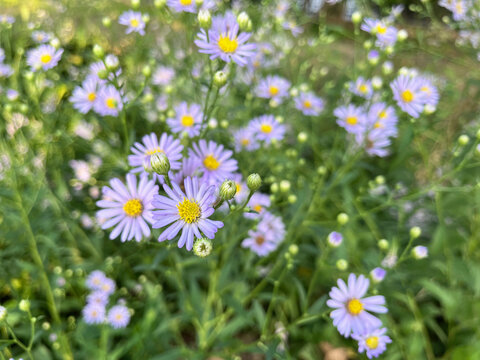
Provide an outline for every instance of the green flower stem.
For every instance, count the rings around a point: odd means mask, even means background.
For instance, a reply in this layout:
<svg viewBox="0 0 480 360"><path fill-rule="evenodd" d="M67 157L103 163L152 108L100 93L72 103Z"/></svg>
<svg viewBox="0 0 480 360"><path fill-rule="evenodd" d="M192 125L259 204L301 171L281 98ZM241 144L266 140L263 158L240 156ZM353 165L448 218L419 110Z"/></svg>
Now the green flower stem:
<svg viewBox="0 0 480 360"><path fill-rule="evenodd" d="M25 345L19 340L14 332L12 327L10 326L6 320L5 319L5 323L8 330L13 340L13 344L14 343L27 353L29 359L33 360L33 358L31 352L31 348Z"/></svg>
<svg viewBox="0 0 480 360"><path fill-rule="evenodd" d="M272 316L274 305L277 299L278 295L279 288L282 281L288 271L288 267L284 266L282 271L279 277L274 283L274 287L269 304L267 308L267 312L262 331L260 339L265 339L268 331Z"/></svg>

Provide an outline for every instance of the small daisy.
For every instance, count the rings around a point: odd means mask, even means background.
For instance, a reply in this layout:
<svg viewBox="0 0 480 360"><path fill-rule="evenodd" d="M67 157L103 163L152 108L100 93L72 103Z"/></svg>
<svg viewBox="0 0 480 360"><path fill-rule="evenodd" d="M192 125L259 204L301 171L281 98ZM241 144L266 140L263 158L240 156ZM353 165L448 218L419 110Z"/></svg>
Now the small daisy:
<svg viewBox="0 0 480 360"><path fill-rule="evenodd" d="M337 124L342 127L348 132L354 134L358 134L364 131L366 124L367 119L363 109L354 105L350 104L348 105L339 107L334 110L334 114L337 118Z"/></svg>
<svg viewBox="0 0 480 360"><path fill-rule="evenodd" d="M196 1L194 0L167 0L167 6L168 6L176 12L183 12L196 13L198 9L197 8ZM215 0L204 0L202 6L201 4L200 9L210 10L211 9L215 7Z"/></svg>
<svg viewBox="0 0 480 360"><path fill-rule="evenodd" d="M104 279L102 284L101 285L99 290L97 291L100 291L104 293L108 296L112 295L114 292L116 288L116 284L115 281L107 277L107 278Z"/></svg>
<svg viewBox="0 0 480 360"><path fill-rule="evenodd" d="M5 78L9 77L10 76L14 73L13 69L10 65L6 64L0 63L0 78L4 77Z"/></svg>
<svg viewBox="0 0 480 360"><path fill-rule="evenodd" d="M144 28L145 30L145 23L142 18L142 14L139 12L135 12L130 10L121 14L119 18L119 24L127 26L126 34L130 34L132 32L136 32L143 36L145 33Z"/></svg>
<svg viewBox="0 0 480 360"><path fill-rule="evenodd" d="M250 128L246 128L238 129L233 134L234 139L235 143L235 151L239 152L243 150L252 151L258 149L260 145Z"/></svg>
<svg viewBox="0 0 480 360"><path fill-rule="evenodd" d="M418 118L423 110L425 102L426 95L427 94L421 91L422 83L419 77L413 77L406 75L399 75L391 84L390 86L393 92L394 98L401 109L413 117Z"/></svg>
<svg viewBox="0 0 480 360"><path fill-rule="evenodd" d="M378 129L374 129L368 132L364 132L356 135L355 140L358 145L364 147L367 153L372 156L376 156L383 157L388 156L389 152L388 148L391 144L390 134L379 127Z"/></svg>
<svg viewBox="0 0 480 360"><path fill-rule="evenodd" d="M262 115L262 116L252 119L248 125L249 129L253 132L258 140L263 141L268 144L273 140L279 141L283 139L286 129L285 125L278 122L273 115Z"/></svg>
<svg viewBox="0 0 480 360"><path fill-rule="evenodd" d="M268 195L257 192L255 192L250 199L247 205L250 209L251 209L256 212L254 213L252 212L248 213L244 213L245 218L253 219L260 218L264 213L269 206L270 208L271 202L270 198Z"/></svg>
<svg viewBox="0 0 480 360"><path fill-rule="evenodd" d="M56 66L60 60L63 53L63 49L56 50L53 46L49 45L40 45L40 46L27 52L27 64L30 66L32 71L36 71L41 69L46 70L50 69Z"/></svg>
<svg viewBox="0 0 480 360"><path fill-rule="evenodd" d="M279 243L283 241L285 237L286 233L285 226L283 222L281 217L276 216L269 212L264 212L262 216L261 220L257 225L257 229L264 232L269 234L275 241Z"/></svg>
<svg viewBox="0 0 480 360"><path fill-rule="evenodd" d="M169 84L175 76L175 71L173 68L164 66L159 66L155 71L152 76L152 82L154 85L165 86Z"/></svg>
<svg viewBox="0 0 480 360"><path fill-rule="evenodd" d="M118 116L119 111L123 109L123 102L122 97L119 91L112 85L107 85L99 89L93 106L95 113L96 111L99 115L106 116L108 115L113 116Z"/></svg>
<svg viewBox="0 0 480 360"><path fill-rule="evenodd" d="M124 328L129 324L130 320L130 313L127 307L123 305L114 305L109 311L107 317L107 322L115 329Z"/></svg>
<svg viewBox="0 0 480 360"><path fill-rule="evenodd" d="M192 104L188 105L186 102L182 102L177 106L175 107L176 117L167 119L167 124L171 127L172 132L177 133L187 134L189 137L193 137L199 135L203 118L203 113L200 105L196 104Z"/></svg>
<svg viewBox="0 0 480 360"><path fill-rule="evenodd" d="M37 43L46 43L50 41L51 36L47 33L43 31L33 31L32 34L32 39Z"/></svg>
<svg viewBox="0 0 480 360"><path fill-rule="evenodd" d="M223 222L208 219L215 212L211 204L215 201L214 186L208 186L204 183L199 187L198 179L187 177L184 183L185 192L176 184L172 182L172 188L165 184L162 186L168 196L154 195L153 205L156 210L153 216L155 220L152 228L160 228L168 226L159 237L157 241L171 240L182 230L178 243L178 247L181 248L186 245L188 251L192 250L194 238L201 239L203 233L208 239L213 239L218 229L223 227Z"/></svg>
<svg viewBox="0 0 480 360"><path fill-rule="evenodd" d="M366 80L362 77L358 77L356 81L354 83L350 81L350 85L349 88L352 93L366 99L370 99L373 94L373 89L370 80Z"/></svg>
<svg viewBox="0 0 480 360"><path fill-rule="evenodd" d="M131 171L132 173L136 173L140 172L146 175L145 166L150 167L150 156L156 153L161 153L165 154L169 161L171 170L179 170L181 165L180 160L182 156L183 145L181 145L179 140L170 135L163 133L159 140L154 132L148 135L145 135L142 139L142 143L137 142L130 148L134 155L129 155L128 158L129 165L134 167ZM163 182L163 176L154 173L154 179Z"/></svg>
<svg viewBox="0 0 480 360"><path fill-rule="evenodd" d="M187 177L197 177L201 175L200 167L201 165L201 161L194 157L184 157L180 169L175 173L169 173L170 179L182 188L184 186L184 182Z"/></svg>
<svg viewBox="0 0 480 360"><path fill-rule="evenodd" d="M352 334L352 338L358 341L358 352L361 353L366 352L367 357L370 359L373 357L377 357L381 354L386 350L386 344L390 343L392 342L391 338L386 335L385 334L387 330L386 328L377 328L379 329L365 331L361 334Z"/></svg>
<svg viewBox="0 0 480 360"><path fill-rule="evenodd" d="M98 290L93 292L87 296L87 304L94 304L106 306L108 303L109 297L108 293Z"/></svg>
<svg viewBox="0 0 480 360"><path fill-rule="evenodd" d="M424 103L431 106L436 107L440 98L437 87L433 85L433 84L431 80L427 78L422 76L421 78L420 76L420 90L424 95Z"/></svg>
<svg viewBox="0 0 480 360"><path fill-rule="evenodd" d="M303 28L293 21L287 21L282 24L282 26L283 28L290 31L294 37L296 37L304 32Z"/></svg>
<svg viewBox="0 0 480 360"><path fill-rule="evenodd" d="M105 320L105 306L100 304L92 303L86 305L82 311L83 316L84 320L87 324L100 324L104 322Z"/></svg>
<svg viewBox="0 0 480 360"><path fill-rule="evenodd" d="M248 230L248 237L243 240L241 244L242 247L247 248L254 252L259 256L265 256L277 249L279 243L273 240L269 234L262 231L256 230Z"/></svg>
<svg viewBox="0 0 480 360"><path fill-rule="evenodd" d="M342 279L337 280L338 287L333 287L329 294L330 298L327 302L327 306L336 309L331 312L330 316L333 320L333 325L336 326L342 336L349 337L352 332L356 334L365 332L367 329L380 327L382 323L378 318L370 314L368 311L379 313L385 313L388 311L385 306L385 298L379 295L365 298L363 298L369 286L369 280L362 275L357 278L354 274L350 274L348 280L348 287Z"/></svg>
<svg viewBox="0 0 480 360"><path fill-rule="evenodd" d="M398 120L394 108L382 102L372 104L368 112L367 116L368 130L377 129L381 129L383 133L389 136L397 136L397 122Z"/></svg>
<svg viewBox="0 0 480 360"><path fill-rule="evenodd" d="M91 272L87 278L86 281L86 286L91 290L101 290L102 285L107 278L104 272L103 272L99 270L94 270L96 271Z"/></svg>
<svg viewBox="0 0 480 360"><path fill-rule="evenodd" d="M305 115L310 116L316 116L320 114L324 107L324 103L322 99L316 96L310 92L300 92L299 96L295 98L295 107L299 110Z"/></svg>
<svg viewBox="0 0 480 360"><path fill-rule="evenodd" d="M212 27L206 32L202 28L197 35L198 39L194 41L201 53L209 54L211 60L218 58L228 63L232 61L241 66L246 65L249 58L255 55L256 45L247 43L251 35L250 33L239 33L239 26L234 16L226 16L217 16L212 19Z"/></svg>
<svg viewBox="0 0 480 360"><path fill-rule="evenodd" d="M223 146L211 141L208 142L202 139L197 143L193 143L193 150L189 149L189 156L196 158L200 165L203 175L201 180L211 185L219 185L226 179L231 177L238 168L236 160L232 158L233 152L229 150L225 150Z"/></svg>
<svg viewBox="0 0 480 360"><path fill-rule="evenodd" d="M146 222L153 223L151 202L154 194L158 192L158 188L153 180L148 180L147 176L142 176L140 182L137 187L137 177L133 174L127 174L127 187L117 178L110 180L110 187L106 186L103 189L104 196L108 198L97 202L97 206L104 208L96 213L99 218L108 219L102 225L102 229L106 229L115 226L110 235L110 239L115 239L121 234L121 242L134 239L139 242L143 236L149 237L151 232L149 227Z"/></svg>
<svg viewBox="0 0 480 360"><path fill-rule="evenodd" d="M97 95L99 86L97 78L90 76L86 78L81 87L77 86L74 90L70 100L73 104L73 107L79 111L80 113L85 114L93 108Z"/></svg>
<svg viewBox="0 0 480 360"><path fill-rule="evenodd" d="M289 96L288 92L291 85L289 81L279 76L267 76L265 79L261 80L255 90L256 94L258 97L270 99L275 100L279 104L283 102L283 100Z"/></svg>

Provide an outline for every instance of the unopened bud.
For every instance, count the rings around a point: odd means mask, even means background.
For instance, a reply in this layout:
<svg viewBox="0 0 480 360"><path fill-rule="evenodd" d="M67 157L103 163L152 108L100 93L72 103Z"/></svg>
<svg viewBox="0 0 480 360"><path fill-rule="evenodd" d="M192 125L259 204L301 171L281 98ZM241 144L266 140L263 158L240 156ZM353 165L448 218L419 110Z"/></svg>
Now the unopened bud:
<svg viewBox="0 0 480 360"><path fill-rule="evenodd" d="M102 20L102 22L103 26L108 28L109 27L111 26L111 19L108 17L104 17Z"/></svg>
<svg viewBox="0 0 480 360"><path fill-rule="evenodd" d="M205 238L201 238L196 240L193 246L193 250L194 254L200 257L204 257L208 256L211 252L213 248L212 241L209 239Z"/></svg>
<svg viewBox="0 0 480 360"><path fill-rule="evenodd" d="M379 282L383 281L384 278L386 274L386 270L382 269L384 268L376 267L378 268L374 268L370 273L370 275L372 279L375 283L379 283Z"/></svg>
<svg viewBox="0 0 480 360"><path fill-rule="evenodd" d="M138 9L138 8L140 5L140 0L131 0L131 4L132 8L137 9Z"/></svg>
<svg viewBox="0 0 480 360"><path fill-rule="evenodd" d="M7 309L5 308L6 307L0 306L0 321L2 321L6 318L8 313L7 314Z"/></svg>
<svg viewBox="0 0 480 360"><path fill-rule="evenodd" d="M355 11L352 15L351 18L353 23L356 24L360 23L362 19L362 15L359 11Z"/></svg>
<svg viewBox="0 0 480 360"><path fill-rule="evenodd" d="M165 6L166 4L166 0L155 0L154 2L154 6L159 9Z"/></svg>
<svg viewBox="0 0 480 360"><path fill-rule="evenodd" d="M208 29L210 28L211 24L211 15L209 11L204 9L201 9L199 12L197 17L200 27L207 30Z"/></svg>
<svg viewBox="0 0 480 360"><path fill-rule="evenodd" d="M19 304L19 308L21 311L28 312L30 309L30 304L29 300L22 299Z"/></svg>
<svg viewBox="0 0 480 360"><path fill-rule="evenodd" d="M237 20L238 24L241 31L245 31L247 32L251 31L251 21L247 13L246 12L242 12L238 15Z"/></svg>
<svg viewBox="0 0 480 360"><path fill-rule="evenodd" d="M280 190L283 192L288 192L290 190L291 186L290 182L287 180L282 180L280 183Z"/></svg>
<svg viewBox="0 0 480 360"><path fill-rule="evenodd" d="M421 228L417 226L410 228L410 237L414 239L418 238L421 234Z"/></svg>
<svg viewBox="0 0 480 360"><path fill-rule="evenodd" d="M105 61L106 66L108 70L113 71L117 69L119 65L119 61L118 57L112 54L110 54L106 56Z"/></svg>
<svg viewBox="0 0 480 360"><path fill-rule="evenodd" d="M379 240L377 244L380 249L383 250L388 250L389 246L389 242L385 239L380 239L382 240Z"/></svg>
<svg viewBox="0 0 480 360"><path fill-rule="evenodd" d="M104 55L104 51L102 47L100 45L96 44L95 44L93 48L93 53L97 58L102 59L103 59Z"/></svg>
<svg viewBox="0 0 480 360"><path fill-rule="evenodd" d="M237 190L236 183L232 180L225 180L220 187L220 189L219 194L221 199L226 200L231 200L235 195Z"/></svg>
<svg viewBox="0 0 480 360"><path fill-rule="evenodd" d="M334 231L328 235L327 240L330 246L335 247L335 248L339 246L340 246L343 241L343 236L341 233Z"/></svg>
<svg viewBox="0 0 480 360"><path fill-rule="evenodd" d="M462 135L458 138L458 142L460 146L464 146L468 144L469 140L469 139L468 135L462 134L464 135Z"/></svg>
<svg viewBox="0 0 480 360"><path fill-rule="evenodd" d="M109 74L108 70L104 69L100 70L99 70L97 74L100 79L105 80L107 79Z"/></svg>
<svg viewBox="0 0 480 360"><path fill-rule="evenodd" d="M228 77L228 73L227 73L223 71L218 71L214 74L214 78L213 81L214 85L220 88L226 84Z"/></svg>
<svg viewBox="0 0 480 360"><path fill-rule="evenodd" d="M297 201L297 196L294 194L290 194L287 199L289 203L293 204L294 203Z"/></svg>
<svg viewBox="0 0 480 360"><path fill-rule="evenodd" d="M336 263L337 270L338 269L342 271L346 270L348 267L348 262L344 259L339 259Z"/></svg>
<svg viewBox="0 0 480 360"><path fill-rule="evenodd" d="M170 169L170 163L168 157L163 153L157 152L159 153L154 153L150 158L150 164L153 171L155 172L159 175L167 175Z"/></svg>
<svg viewBox="0 0 480 360"><path fill-rule="evenodd" d="M304 143L306 142L308 138L308 134L305 132L300 132L297 137L297 138L300 143Z"/></svg>
<svg viewBox="0 0 480 360"><path fill-rule="evenodd" d="M349 218L347 214L345 213L339 213L337 217L337 222L341 225L345 225L349 220Z"/></svg>
<svg viewBox="0 0 480 360"><path fill-rule="evenodd" d="M295 255L297 254L299 250L298 246L299 245L293 244L291 245L290 245L288 250L290 254Z"/></svg>
<svg viewBox="0 0 480 360"><path fill-rule="evenodd" d="M398 31L397 36L397 37L399 41L403 41L407 39L408 38L408 34L406 30L402 29Z"/></svg>
<svg viewBox="0 0 480 360"><path fill-rule="evenodd" d="M424 246L415 246L412 250L412 254L415 259L422 259L427 257L428 255L428 248Z"/></svg>
<svg viewBox="0 0 480 360"><path fill-rule="evenodd" d="M247 185L250 191L256 191L260 188L262 184L262 180L259 174L255 173L251 173L247 178Z"/></svg>
<svg viewBox="0 0 480 360"><path fill-rule="evenodd" d="M152 71L150 66L147 65L143 67L142 70L143 75L148 78L149 77L151 76Z"/></svg>

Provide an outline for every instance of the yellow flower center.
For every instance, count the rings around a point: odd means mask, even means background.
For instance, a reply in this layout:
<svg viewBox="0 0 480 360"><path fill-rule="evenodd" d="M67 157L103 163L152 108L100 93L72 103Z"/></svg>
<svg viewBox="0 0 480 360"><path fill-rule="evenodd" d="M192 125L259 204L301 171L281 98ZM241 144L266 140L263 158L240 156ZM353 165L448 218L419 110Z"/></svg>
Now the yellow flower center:
<svg viewBox="0 0 480 360"><path fill-rule="evenodd" d="M383 126L380 122L376 122L374 125L374 128L383 128Z"/></svg>
<svg viewBox="0 0 480 360"><path fill-rule="evenodd" d="M360 314L363 310L363 306L361 302L357 299L354 298L354 299L349 300L347 303L347 309L350 314L355 316Z"/></svg>
<svg viewBox="0 0 480 360"><path fill-rule="evenodd" d="M271 96L274 96L278 94L279 92L279 91L278 87L272 85L272 86L269 87L269 92Z"/></svg>
<svg viewBox="0 0 480 360"><path fill-rule="evenodd" d="M92 93L89 93L87 97L90 102L93 102L96 98L96 94L94 92L90 92Z"/></svg>
<svg viewBox="0 0 480 360"><path fill-rule="evenodd" d="M106 106L112 109L116 107L116 102L114 98L107 98L105 102Z"/></svg>
<svg viewBox="0 0 480 360"><path fill-rule="evenodd" d="M192 201L186 198L184 198L182 202L177 205L178 213L181 219L187 223L192 223L197 221L201 214L201 210L199 205L193 199Z"/></svg>
<svg viewBox="0 0 480 360"><path fill-rule="evenodd" d="M139 21L136 19L132 19L131 18L130 23L132 27L137 27L139 25Z"/></svg>
<svg viewBox="0 0 480 360"><path fill-rule="evenodd" d="M241 143L244 147L245 146L249 145L250 141L250 140L246 138L242 138L244 139L241 139Z"/></svg>
<svg viewBox="0 0 480 360"><path fill-rule="evenodd" d="M304 107L308 109L312 107L312 105L310 101L309 100L305 100L303 103Z"/></svg>
<svg viewBox="0 0 480 360"><path fill-rule="evenodd" d="M368 89L368 87L364 84L363 84L359 86L359 91L363 93L366 93Z"/></svg>
<svg viewBox="0 0 480 360"><path fill-rule="evenodd" d="M238 194L241 190L242 187L240 183L236 183L236 193Z"/></svg>
<svg viewBox="0 0 480 360"><path fill-rule="evenodd" d="M255 241L257 245L261 245L265 242L265 238L262 236L260 235L256 237L255 240Z"/></svg>
<svg viewBox="0 0 480 360"><path fill-rule="evenodd" d="M382 110L379 114L379 118L384 119L387 117L387 114L385 110L383 112Z"/></svg>
<svg viewBox="0 0 480 360"><path fill-rule="evenodd" d="M130 217L137 217L142 214L143 210L143 206L140 200L138 199L131 199L127 201L123 207L124 212Z"/></svg>
<svg viewBox="0 0 480 360"><path fill-rule="evenodd" d="M258 204L253 207L253 208L256 212L260 213L262 210L262 206Z"/></svg>
<svg viewBox="0 0 480 360"><path fill-rule="evenodd" d="M119 313L115 315L116 320L122 320L123 317L122 314Z"/></svg>
<svg viewBox="0 0 480 360"><path fill-rule="evenodd" d="M352 125L356 125L358 120L357 117L354 116L350 116L346 118L346 120L347 124Z"/></svg>
<svg viewBox="0 0 480 360"><path fill-rule="evenodd" d="M380 24L377 24L376 28L376 32L380 34L384 34L385 33L387 29L384 25Z"/></svg>
<svg viewBox="0 0 480 360"><path fill-rule="evenodd" d="M267 134L271 132L273 129L271 125L267 124L262 124L260 128L260 129L263 133L267 133Z"/></svg>
<svg viewBox="0 0 480 360"><path fill-rule="evenodd" d="M194 118L190 115L185 115L181 117L181 122L182 126L187 127L191 127L194 123Z"/></svg>
<svg viewBox="0 0 480 360"><path fill-rule="evenodd" d="M376 349L378 346L379 340L377 336L370 336L372 337L368 337L365 341L366 345L371 349Z"/></svg>
<svg viewBox="0 0 480 360"><path fill-rule="evenodd" d="M45 64L49 63L52 59L52 56L48 54L44 54L43 56L42 54L40 61L41 59L41 62Z"/></svg>
<svg viewBox="0 0 480 360"><path fill-rule="evenodd" d="M421 89L422 92L426 92L428 94L432 93L431 92L430 88L427 86L423 86Z"/></svg>
<svg viewBox="0 0 480 360"><path fill-rule="evenodd" d="M223 35L219 37L218 44L219 48L225 53L234 53L238 46L237 38L231 39L227 36Z"/></svg>
<svg viewBox="0 0 480 360"><path fill-rule="evenodd" d="M156 153L164 153L164 151L158 147L152 150L148 150L145 154L150 156Z"/></svg>
<svg viewBox="0 0 480 360"><path fill-rule="evenodd" d="M220 166L220 162L212 155L207 155L209 156L206 156L203 162L204 166L209 170L215 170Z"/></svg>
<svg viewBox="0 0 480 360"><path fill-rule="evenodd" d="M187 6L191 5L192 1L193 0L180 0L180 4L183 6Z"/></svg>
<svg viewBox="0 0 480 360"><path fill-rule="evenodd" d="M406 90L402 92L401 96L403 100L403 101L408 103L412 101L414 97L413 93L409 90Z"/></svg>

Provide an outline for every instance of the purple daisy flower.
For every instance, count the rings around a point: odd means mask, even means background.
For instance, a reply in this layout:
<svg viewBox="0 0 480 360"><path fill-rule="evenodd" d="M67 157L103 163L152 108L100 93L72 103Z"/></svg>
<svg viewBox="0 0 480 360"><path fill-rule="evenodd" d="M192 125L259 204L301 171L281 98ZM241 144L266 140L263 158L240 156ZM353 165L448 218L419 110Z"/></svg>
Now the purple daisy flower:
<svg viewBox="0 0 480 360"><path fill-rule="evenodd" d="M102 229L106 229L115 226L110 235L110 239L114 239L121 234L121 242L135 238L136 241L140 241L143 236L149 237L151 232L149 227L146 222L153 223L152 210L152 206L151 202L154 194L158 193L158 187L153 180L148 180L147 176L142 176L140 182L137 187L137 177L133 174L126 174L127 187L117 178L110 180L110 187L106 186L103 189L104 196L108 198L97 202L98 207L106 208L97 212L99 218L108 219L102 225Z"/></svg>
<svg viewBox="0 0 480 360"><path fill-rule="evenodd" d="M412 249L412 253L415 259L422 259L427 257L428 255L428 248L424 246L416 246Z"/></svg>
<svg viewBox="0 0 480 360"><path fill-rule="evenodd" d="M397 124L398 120L394 108L391 106L389 106L382 102L372 104L369 110L367 117L368 129L371 130L376 129L380 129L386 135L395 137L397 134Z"/></svg>
<svg viewBox="0 0 480 360"><path fill-rule="evenodd" d="M107 322L115 329L124 328L129 324L131 315L127 307L123 305L114 305L109 311L107 317Z"/></svg>
<svg viewBox="0 0 480 360"><path fill-rule="evenodd" d="M102 286L104 282L107 278L104 272L103 272L99 270L94 270L96 271L91 272L87 278L86 281L86 286L91 290L101 290Z"/></svg>
<svg viewBox="0 0 480 360"><path fill-rule="evenodd" d="M342 127L348 132L354 134L358 134L364 132L366 125L367 119L363 109L354 105L350 104L346 106L342 106L334 110L334 114L337 118L337 124Z"/></svg>
<svg viewBox="0 0 480 360"><path fill-rule="evenodd" d="M93 105L94 111L100 115L105 116L109 115L112 116L118 116L119 111L123 109L123 102L122 97L119 91L112 85L107 85L100 88L97 94L97 97Z"/></svg>
<svg viewBox="0 0 480 360"><path fill-rule="evenodd" d="M407 75L399 75L391 84L390 86L393 92L394 98L401 109L413 117L418 118L424 107L426 95L421 89L422 83L419 77L411 77Z"/></svg>
<svg viewBox="0 0 480 360"><path fill-rule="evenodd" d="M119 24L127 26L126 34L130 34L132 32L136 32L143 36L145 33L144 28L145 30L145 23L142 18L142 14L139 12L135 12L130 10L121 14L119 18Z"/></svg>
<svg viewBox="0 0 480 360"><path fill-rule="evenodd" d="M258 140L265 141L268 145L273 140L279 141L283 139L286 129L285 125L278 122L273 115L262 115L262 116L252 119L249 124L248 127L255 135Z"/></svg>
<svg viewBox="0 0 480 360"><path fill-rule="evenodd" d="M420 84L420 90L424 95L424 102L426 105L430 105L434 107L436 107L440 98L437 87L433 85L432 81L431 80L423 76L419 78Z"/></svg>
<svg viewBox="0 0 480 360"><path fill-rule="evenodd" d="M173 68L164 66L159 66L155 71L152 76L152 83L155 85L164 86L168 85L175 76L175 71Z"/></svg>
<svg viewBox="0 0 480 360"><path fill-rule="evenodd" d="M167 124L171 127L172 132L177 133L186 133L189 137L193 137L199 135L203 118L203 113L200 105L196 104L192 104L188 105L186 102L182 102L177 106L175 107L176 117L167 119Z"/></svg>
<svg viewBox="0 0 480 360"><path fill-rule="evenodd" d="M302 111L303 114L309 116L317 116L322 111L324 107L324 103L321 98L316 96L311 92L300 92L299 96L295 98L295 105L298 110Z"/></svg>
<svg viewBox="0 0 480 360"><path fill-rule="evenodd" d="M343 236L341 233L334 231L330 233L327 238L328 242L332 247L336 247L340 246L343 241Z"/></svg>
<svg viewBox="0 0 480 360"><path fill-rule="evenodd" d="M285 30L289 30L295 38L296 37L304 32L303 28L293 21L287 21L283 23L282 26Z"/></svg>
<svg viewBox="0 0 480 360"><path fill-rule="evenodd" d="M82 313L85 323L90 324L100 324L104 322L105 320L105 306L101 304L93 303L89 303L83 308Z"/></svg>
<svg viewBox="0 0 480 360"><path fill-rule="evenodd" d="M255 192L250 199L247 205L249 208L255 211L255 213L244 213L245 218L253 219L260 218L264 213L269 206L270 208L271 202L270 198L268 195L257 192Z"/></svg>
<svg viewBox="0 0 480 360"><path fill-rule="evenodd" d="M283 240L285 236L285 227L280 217L275 216L268 212L265 213L258 225L256 230L249 230L247 238L242 241L242 247L250 249L260 256L265 256L276 249Z"/></svg>
<svg viewBox="0 0 480 360"><path fill-rule="evenodd" d="M177 12L187 12L194 13L198 10L196 8L196 4L195 0L167 0L167 6Z"/></svg>
<svg viewBox="0 0 480 360"><path fill-rule="evenodd" d="M10 65L6 64L0 63L0 78L4 77L6 78L12 75L14 71L13 72L13 68Z"/></svg>
<svg viewBox="0 0 480 360"><path fill-rule="evenodd" d="M105 306L108 304L109 296L106 292L99 290L93 292L87 296L87 304L95 304Z"/></svg>
<svg viewBox="0 0 480 360"><path fill-rule="evenodd" d="M31 36L33 40L37 43L41 44L42 43L46 43L50 41L51 37L49 34L43 31L33 31Z"/></svg>
<svg viewBox="0 0 480 360"><path fill-rule="evenodd" d="M231 177L238 168L236 160L232 158L233 152L229 150L225 150L223 146L212 141L206 142L203 138L197 143L193 144L193 149L188 150L190 157L196 158L203 173L201 181L213 185L219 185L226 179Z"/></svg>
<svg viewBox="0 0 480 360"><path fill-rule="evenodd" d="M364 147L366 151L369 155L373 156L386 157L389 153L388 148L391 144L390 138L391 134L387 132L380 128L372 130L368 132L364 132L356 135L355 139L358 145Z"/></svg>
<svg viewBox="0 0 480 360"><path fill-rule="evenodd" d="M251 129L247 127L248 128L237 129L233 134L235 145L235 151L239 152L243 150L252 151L258 149L260 145L256 139Z"/></svg>
<svg viewBox="0 0 480 360"><path fill-rule="evenodd" d="M184 157L182 161L181 167L179 171L175 173L169 173L170 179L182 188L184 186L184 182L187 177L194 177L194 176L198 177L201 173L200 169L201 163L197 158L191 157Z"/></svg>
<svg viewBox="0 0 480 360"><path fill-rule="evenodd" d="M83 83L81 87L77 86L74 90L70 100L73 104L73 107L79 111L80 113L85 114L93 108L95 100L97 99L98 87L98 81L96 77L92 76L88 76Z"/></svg>
<svg viewBox="0 0 480 360"><path fill-rule="evenodd" d="M336 326L340 334L348 338L352 332L356 334L363 333L368 329L380 327L382 323L378 318L370 314L368 311L379 313L385 313L389 310L384 306L385 298L381 295L363 298L369 286L369 280L362 275L357 278L354 274L350 274L348 280L348 287L342 279L337 280L338 287L333 287L329 294L330 298L327 302L327 306L334 309L330 315L333 320L333 325Z"/></svg>
<svg viewBox="0 0 480 360"><path fill-rule="evenodd" d="M197 34L198 38L194 43L200 48L199 52L210 55L211 60L218 58L226 62L234 61L240 66L246 65L249 58L255 55L255 51L256 45L247 43L251 35L250 33L239 33L239 26L234 16L217 16L212 19L212 26L208 31L208 36L204 29Z"/></svg>
<svg viewBox="0 0 480 360"><path fill-rule="evenodd" d="M185 192L176 184L172 182L172 189L164 183L163 187L168 196L154 195L153 205L156 210L153 216L155 220L152 228L160 228L169 225L162 233L159 237L157 241L171 240L182 230L178 243L178 248L185 246L189 252L193 246L194 238L201 239L203 233L208 239L213 239L218 229L223 227L223 222L208 219L214 212L212 204L215 200L215 186L208 186L204 182L199 188L198 178L194 178L186 177L184 184Z"/></svg>
<svg viewBox="0 0 480 360"><path fill-rule="evenodd" d="M279 76L267 76L266 78L261 80L255 90L257 96L263 98L271 99L276 101L279 104L283 102L283 100L289 96L288 92L291 85L289 81Z"/></svg>
<svg viewBox="0 0 480 360"><path fill-rule="evenodd" d="M131 171L132 173L136 173L140 172L145 175L149 174L145 170L145 166L150 167L150 159L152 154L159 153L164 153L169 161L171 170L179 170L181 165L180 160L182 156L183 145L181 145L179 140L170 135L163 133L159 140L154 132L148 135L145 135L142 139L142 143L137 142L130 148L134 155L129 155L128 158L129 165L134 167ZM163 184L163 176L153 173L154 180L158 180Z"/></svg>
<svg viewBox="0 0 480 360"><path fill-rule="evenodd" d="M392 342L391 338L386 335L385 334L387 330L386 328L376 328L378 329L364 331L363 333L359 334L352 334L352 338L358 341L358 352L361 353L366 352L367 357L370 359L373 357L377 357L381 354L386 350L386 344L390 343Z"/></svg>
<svg viewBox="0 0 480 360"><path fill-rule="evenodd" d="M50 69L56 66L60 60L63 53L63 49L56 50L53 46L43 44L34 49L27 51L27 63L31 68L32 71L36 71L41 69L46 70Z"/></svg>
<svg viewBox="0 0 480 360"><path fill-rule="evenodd" d="M354 83L350 82L349 88L352 93L366 99L370 99L372 97L373 93L373 89L370 80L366 80L362 77L358 77L356 81Z"/></svg>

